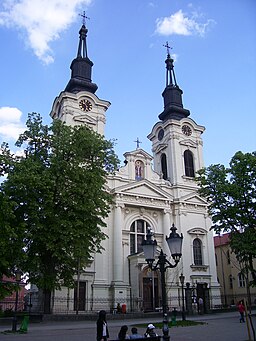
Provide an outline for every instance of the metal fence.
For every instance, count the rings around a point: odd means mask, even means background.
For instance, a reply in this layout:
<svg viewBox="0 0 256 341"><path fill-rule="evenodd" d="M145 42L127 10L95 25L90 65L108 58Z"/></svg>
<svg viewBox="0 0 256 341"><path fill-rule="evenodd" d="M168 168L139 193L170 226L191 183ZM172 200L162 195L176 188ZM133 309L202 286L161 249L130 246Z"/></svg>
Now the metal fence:
<svg viewBox="0 0 256 341"><path fill-rule="evenodd" d="M162 312L162 304L161 300L152 304L152 301L148 302L142 300L141 298L135 297L127 299L114 300L110 298L102 298L98 297L90 299L85 299L81 300L77 303L75 299L65 296L53 296L51 303L51 312L54 314L86 314L95 313L103 309L111 314L141 312ZM248 303L248 299L247 295L237 295L215 296L209 296L209 301L205 303L205 307L209 307L209 309L205 309L206 313L214 309L235 309L238 302L241 300ZM31 313L43 313L43 295L31 295L28 300L18 302L17 311L25 311ZM0 315L10 315L14 312L15 306L15 300L6 300L0 302ZM173 297L168 298L167 304L170 312L174 310L178 312L182 310L182 302L181 297ZM187 313L192 314L198 314L198 306L197 301L193 302L191 307L187 307L187 302L185 302L185 308ZM252 308L256 306L256 294L250 296ZM220 302L220 304L215 304L216 302Z"/></svg>

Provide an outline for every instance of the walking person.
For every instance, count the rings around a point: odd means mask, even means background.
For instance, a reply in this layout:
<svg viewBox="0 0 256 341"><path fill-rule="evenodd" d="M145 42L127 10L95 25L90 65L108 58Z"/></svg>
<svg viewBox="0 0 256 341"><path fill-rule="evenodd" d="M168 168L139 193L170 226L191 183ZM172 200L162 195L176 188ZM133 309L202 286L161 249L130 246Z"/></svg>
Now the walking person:
<svg viewBox="0 0 256 341"><path fill-rule="evenodd" d="M204 302L202 298L203 297L199 297L198 302L198 306L199 314L201 314L202 315L204 311Z"/></svg>
<svg viewBox="0 0 256 341"><path fill-rule="evenodd" d="M118 334L118 340L123 341L131 338L129 336L128 333L127 335L128 329L127 325L123 325L120 330Z"/></svg>
<svg viewBox="0 0 256 341"><path fill-rule="evenodd" d="M98 319L97 322L97 341L105 341L109 340L109 335L107 323L106 318L106 312L105 310L101 310L99 313Z"/></svg>
<svg viewBox="0 0 256 341"><path fill-rule="evenodd" d="M243 322L245 322L244 315L245 311L245 307L243 303L243 301L240 301L238 304L238 310L240 314L240 323Z"/></svg>

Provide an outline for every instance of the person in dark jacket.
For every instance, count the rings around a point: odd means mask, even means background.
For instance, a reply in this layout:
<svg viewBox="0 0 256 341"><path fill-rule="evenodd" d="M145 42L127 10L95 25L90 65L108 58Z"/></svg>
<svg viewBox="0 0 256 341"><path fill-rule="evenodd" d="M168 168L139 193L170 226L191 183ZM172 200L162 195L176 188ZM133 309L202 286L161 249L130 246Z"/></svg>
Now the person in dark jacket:
<svg viewBox="0 0 256 341"><path fill-rule="evenodd" d="M155 327L151 322L147 327L146 331L144 335L144 337L153 337L158 336L155 331Z"/></svg>
<svg viewBox="0 0 256 341"><path fill-rule="evenodd" d="M109 335L107 323L106 318L106 311L102 310L99 313L98 319L97 322L97 341L106 341L109 339Z"/></svg>
<svg viewBox="0 0 256 341"><path fill-rule="evenodd" d="M123 325L120 330L118 334L118 340L123 341L124 341L131 338L129 336L127 333L128 329L127 325Z"/></svg>

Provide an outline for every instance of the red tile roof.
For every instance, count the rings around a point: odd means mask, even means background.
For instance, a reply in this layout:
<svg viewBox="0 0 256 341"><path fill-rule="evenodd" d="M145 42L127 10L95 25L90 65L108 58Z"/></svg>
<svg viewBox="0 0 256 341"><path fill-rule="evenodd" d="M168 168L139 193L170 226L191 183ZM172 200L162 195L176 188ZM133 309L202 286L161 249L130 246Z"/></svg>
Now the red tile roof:
<svg viewBox="0 0 256 341"><path fill-rule="evenodd" d="M230 235L231 234L227 233L219 236L214 236L214 246L217 247L221 245L225 245L229 244L230 240L229 237Z"/></svg>

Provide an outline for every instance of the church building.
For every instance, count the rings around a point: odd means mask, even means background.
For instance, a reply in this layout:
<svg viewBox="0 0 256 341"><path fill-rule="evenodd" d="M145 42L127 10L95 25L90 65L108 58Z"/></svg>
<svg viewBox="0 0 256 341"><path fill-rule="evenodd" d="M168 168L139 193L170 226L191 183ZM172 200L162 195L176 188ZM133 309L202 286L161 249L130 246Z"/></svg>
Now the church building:
<svg viewBox="0 0 256 341"><path fill-rule="evenodd" d="M138 142L136 150L124 152L125 164L113 175L109 175L107 180L108 190L113 194L115 202L107 219L107 227L104 231L109 237L101 243L105 250L100 254L94 254L88 267L79 272L75 289L64 288L54 293L53 312L57 310L58 297L69 297L74 303L61 307L69 312L77 310L81 312L97 311L101 309L112 310L119 304L127 311L156 311L161 309L161 280L159 271L151 271L145 259L141 244L146 237L147 229L151 229L157 242L159 253L161 248L171 262L171 256L165 239L170 233L170 228L174 223L178 233L183 235L182 257L177 267L166 271L166 290L169 309L181 310L181 285L179 277L182 273L185 277L185 289L186 309L190 312L199 297L203 298L205 312L221 302L216 270L213 234L210 230L211 220L207 213L207 202L198 195L195 179L196 172L203 167L203 146L202 135L205 129L191 118L189 110L183 108L182 97L183 92L177 83L172 59L167 44L167 57L163 66L163 73L166 72L166 82L163 94L163 110L147 137L152 143L152 155L141 148ZM89 59L87 51L87 29L84 23L79 32L79 40L77 56L71 63L71 77L66 87L54 101L50 115L54 119L59 119L72 126L84 124L103 136L106 122L106 113L111 103L96 96L98 86L92 81L92 72L93 62Z"/></svg>

